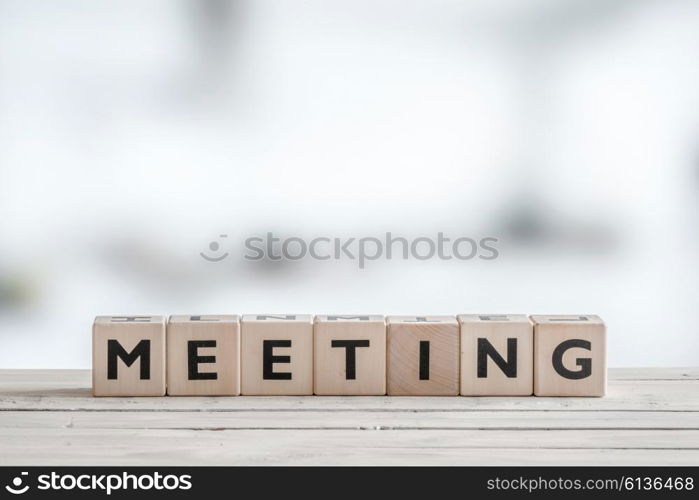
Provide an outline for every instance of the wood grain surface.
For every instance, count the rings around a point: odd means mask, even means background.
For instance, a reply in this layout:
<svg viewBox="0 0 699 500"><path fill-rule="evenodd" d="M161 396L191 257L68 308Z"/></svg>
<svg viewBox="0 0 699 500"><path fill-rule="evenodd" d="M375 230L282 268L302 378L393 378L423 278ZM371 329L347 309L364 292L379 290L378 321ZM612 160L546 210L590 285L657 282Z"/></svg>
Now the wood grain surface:
<svg viewBox="0 0 699 500"><path fill-rule="evenodd" d="M251 465L360 465L549 464L554 465L617 464L699 464L699 368L631 368L610 370L607 396L602 398L518 397L399 397L287 396L92 398L90 370L0 370L0 465L219 465L228 464Z"/></svg>

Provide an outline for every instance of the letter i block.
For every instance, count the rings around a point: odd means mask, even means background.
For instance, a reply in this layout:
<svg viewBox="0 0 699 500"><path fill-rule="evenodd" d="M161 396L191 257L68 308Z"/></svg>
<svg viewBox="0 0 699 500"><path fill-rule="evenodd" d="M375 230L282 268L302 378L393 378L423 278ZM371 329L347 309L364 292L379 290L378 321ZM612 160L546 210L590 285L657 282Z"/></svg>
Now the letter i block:
<svg viewBox="0 0 699 500"><path fill-rule="evenodd" d="M314 392L318 395L384 395L386 391L386 324L383 316L369 315L315 316L314 327Z"/></svg>
<svg viewBox="0 0 699 500"><path fill-rule="evenodd" d="M215 396L234 396L240 394L240 340L239 317L235 315L172 315L167 326L167 393L172 396L204 395Z"/></svg>
<svg viewBox="0 0 699 500"><path fill-rule="evenodd" d="M606 352L606 326L598 316L590 315L560 316L548 315L530 316L534 323L535 352L534 393L538 396L605 396L607 379Z"/></svg>
<svg viewBox="0 0 699 500"><path fill-rule="evenodd" d="M527 315L458 315L461 331L461 394L477 396L530 396L533 392L533 326Z"/></svg>
<svg viewBox="0 0 699 500"><path fill-rule="evenodd" d="M242 352L242 395L313 395L313 323L310 315L244 315L241 322Z"/></svg>
<svg viewBox="0 0 699 500"><path fill-rule="evenodd" d="M165 321L163 316L97 316L93 325L93 368L92 372L94 396L164 396L166 387L165 370Z"/></svg>
<svg viewBox="0 0 699 500"><path fill-rule="evenodd" d="M459 326L455 317L443 316L388 316L387 321L387 395L459 395Z"/></svg>

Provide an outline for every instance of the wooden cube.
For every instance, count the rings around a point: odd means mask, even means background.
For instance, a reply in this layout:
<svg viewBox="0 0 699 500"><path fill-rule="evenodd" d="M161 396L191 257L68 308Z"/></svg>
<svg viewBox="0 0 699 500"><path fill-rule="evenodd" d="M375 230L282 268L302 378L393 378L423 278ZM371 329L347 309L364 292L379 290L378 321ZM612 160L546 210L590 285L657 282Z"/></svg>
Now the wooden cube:
<svg viewBox="0 0 699 500"><path fill-rule="evenodd" d="M93 324L93 363L92 376L94 396L164 396L166 388L165 337L165 319L161 316L97 316Z"/></svg>
<svg viewBox="0 0 699 500"><path fill-rule="evenodd" d="M172 315L167 326L167 394L173 396L232 396L240 394L240 340L239 317L235 315Z"/></svg>
<svg viewBox="0 0 699 500"><path fill-rule="evenodd" d="M538 396L604 396L606 392L607 372L606 326L598 316L590 315L535 315L530 317L534 323L534 348L535 352L534 385L534 393Z"/></svg>
<svg viewBox="0 0 699 500"><path fill-rule="evenodd" d="M241 322L242 362L242 395L313 395L313 324L311 315L285 315L244 315Z"/></svg>
<svg viewBox="0 0 699 500"><path fill-rule="evenodd" d="M528 396L533 394L533 326L527 315L483 315L458 315L461 332L461 394L479 396Z"/></svg>
<svg viewBox="0 0 699 500"><path fill-rule="evenodd" d="M445 316L388 316L387 321L387 395L459 395L459 327L455 317Z"/></svg>
<svg viewBox="0 0 699 500"><path fill-rule="evenodd" d="M314 392L318 395L383 395L386 391L386 327L384 317L375 315L323 315L314 317Z"/></svg>

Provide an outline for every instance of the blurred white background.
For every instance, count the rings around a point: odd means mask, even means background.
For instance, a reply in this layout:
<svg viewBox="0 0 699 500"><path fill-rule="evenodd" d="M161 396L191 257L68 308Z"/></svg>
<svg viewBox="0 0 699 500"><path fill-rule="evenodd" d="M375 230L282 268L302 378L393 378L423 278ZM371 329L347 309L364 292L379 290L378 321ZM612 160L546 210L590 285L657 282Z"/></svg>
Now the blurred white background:
<svg viewBox="0 0 699 500"><path fill-rule="evenodd" d="M318 0L66 1L0 0L0 368L90 367L91 321L97 314L252 313L258 312L423 314L490 313L588 313L601 315L608 322L611 366L696 365L699 352L699 52L699 3L695 1L558 0L490 1ZM243 239L272 231L280 235L317 236L433 235L499 237L500 258L493 261L375 261L362 270L348 261L250 262L243 259ZM199 258L211 240L225 233L229 258L215 265Z"/></svg>

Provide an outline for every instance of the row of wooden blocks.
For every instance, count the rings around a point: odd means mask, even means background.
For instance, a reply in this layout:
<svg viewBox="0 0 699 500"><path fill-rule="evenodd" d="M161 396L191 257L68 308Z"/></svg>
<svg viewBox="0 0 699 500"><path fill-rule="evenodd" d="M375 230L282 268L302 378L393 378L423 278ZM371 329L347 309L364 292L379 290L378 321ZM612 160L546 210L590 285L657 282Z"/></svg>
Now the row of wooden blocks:
<svg viewBox="0 0 699 500"><path fill-rule="evenodd" d="M93 324L93 395L100 396L227 395L413 395L604 396L606 388L606 327L599 317L590 315L560 316L538 315L464 315L456 316L396 316L358 315L335 316L283 315L174 315L167 321L161 316L98 316Z"/></svg>

